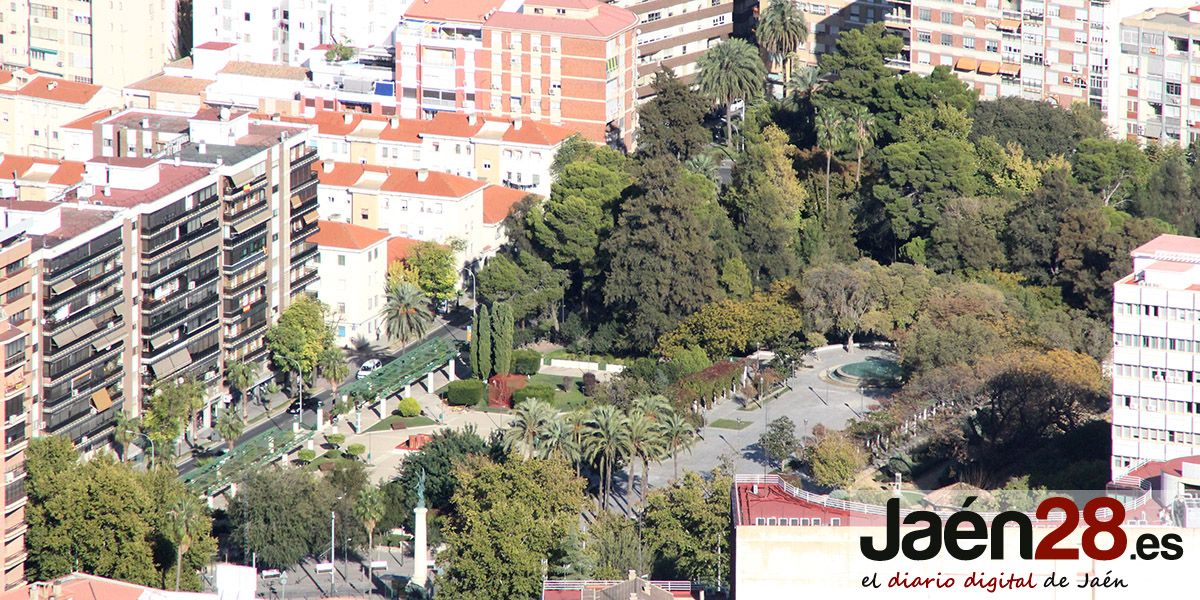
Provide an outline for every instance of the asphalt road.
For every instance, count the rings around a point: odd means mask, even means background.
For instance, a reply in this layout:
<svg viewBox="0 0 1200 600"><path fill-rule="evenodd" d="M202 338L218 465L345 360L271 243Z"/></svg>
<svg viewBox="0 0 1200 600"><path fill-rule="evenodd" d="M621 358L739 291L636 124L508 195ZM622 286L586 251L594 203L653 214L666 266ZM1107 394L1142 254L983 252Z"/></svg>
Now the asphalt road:
<svg viewBox="0 0 1200 600"><path fill-rule="evenodd" d="M441 325L419 340L411 342L399 350L391 351L384 350L361 359L379 358L385 363L401 355L410 347L421 342L441 338L451 338L462 341L466 339L466 326L471 320L471 312L460 309L450 315L446 321L437 321ZM240 445L270 429L290 429L296 417L282 409L276 409L276 413L248 428L239 438L236 445ZM331 406L331 390L325 389L314 395L327 414ZM179 475L183 475L198 467L197 457L193 456L179 466ZM302 425L314 426L316 418L315 410L306 410L300 415ZM353 362L351 374L342 384L355 380L358 364Z"/></svg>

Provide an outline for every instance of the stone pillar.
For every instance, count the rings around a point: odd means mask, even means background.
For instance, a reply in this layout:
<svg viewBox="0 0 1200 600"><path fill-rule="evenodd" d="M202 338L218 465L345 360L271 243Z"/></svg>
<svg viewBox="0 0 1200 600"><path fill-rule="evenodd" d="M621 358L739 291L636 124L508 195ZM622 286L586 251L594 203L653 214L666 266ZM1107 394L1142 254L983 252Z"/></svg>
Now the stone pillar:
<svg viewBox="0 0 1200 600"><path fill-rule="evenodd" d="M454 359L450 359L447 364L446 369L448 381L455 381L456 379L455 371L454 366Z"/></svg>
<svg viewBox="0 0 1200 600"><path fill-rule="evenodd" d="M292 431L294 434L299 432L300 424L298 420L294 420L292 423Z"/></svg>
<svg viewBox="0 0 1200 600"><path fill-rule="evenodd" d="M411 384L406 384L405 388L404 389L403 397L410 397L412 396L411 391Z"/></svg>
<svg viewBox="0 0 1200 600"><path fill-rule="evenodd" d="M426 381L425 386L428 393L432 394L434 391L434 372L430 371L426 377Z"/></svg>
<svg viewBox="0 0 1200 600"><path fill-rule="evenodd" d="M318 406L316 410L316 431L320 432L325 430L325 424L323 416L323 407Z"/></svg>
<svg viewBox="0 0 1200 600"><path fill-rule="evenodd" d="M231 483L229 489L229 494L231 498L235 498L237 493L237 483Z"/></svg>
<svg viewBox="0 0 1200 600"><path fill-rule="evenodd" d="M414 524L413 547L414 556L413 571L411 582L424 589L427 580L428 560L426 521L427 508L414 508Z"/></svg>
<svg viewBox="0 0 1200 600"><path fill-rule="evenodd" d="M381 396L379 399L378 409L379 411L379 415L381 419L386 418L388 414L387 405L388 396Z"/></svg>
<svg viewBox="0 0 1200 600"><path fill-rule="evenodd" d="M207 400L202 411L202 429L207 429L212 427L212 410L213 408L211 400Z"/></svg>

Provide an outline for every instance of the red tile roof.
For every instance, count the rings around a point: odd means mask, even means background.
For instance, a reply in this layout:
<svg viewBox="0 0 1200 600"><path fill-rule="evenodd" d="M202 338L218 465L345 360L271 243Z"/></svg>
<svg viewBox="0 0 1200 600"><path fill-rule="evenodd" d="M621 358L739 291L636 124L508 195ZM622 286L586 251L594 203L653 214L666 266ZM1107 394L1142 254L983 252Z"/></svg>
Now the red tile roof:
<svg viewBox="0 0 1200 600"><path fill-rule="evenodd" d="M526 192L496 185L491 185L484 189L484 201L483 218L485 224L497 224L504 220L510 213L513 206L529 194Z"/></svg>
<svg viewBox="0 0 1200 600"><path fill-rule="evenodd" d="M383 173L387 178L378 186L381 191L451 198L462 198L484 187L485 183L473 179L440 172L363 164L335 162L330 172L325 172L325 161L313 163L313 169L317 174L321 184L340 187L354 187L366 172Z"/></svg>
<svg viewBox="0 0 1200 600"><path fill-rule="evenodd" d="M211 50L225 50L235 46L235 43L213 41L209 41L195 47L196 49Z"/></svg>
<svg viewBox="0 0 1200 600"><path fill-rule="evenodd" d="M482 23L486 14L490 11L499 9L502 4L502 0L415 0L405 13L405 18L430 19L452 21Z"/></svg>
<svg viewBox="0 0 1200 600"><path fill-rule="evenodd" d="M0 84L5 84L12 80L14 76L10 71L0 70Z"/></svg>
<svg viewBox="0 0 1200 600"><path fill-rule="evenodd" d="M41 76L34 79L20 89L19 94L27 96L42 99L74 104L86 104L103 88L99 86L49 77Z"/></svg>
<svg viewBox="0 0 1200 600"><path fill-rule="evenodd" d="M108 117L114 114L115 110L106 108L89 114L76 120L64 125L60 128L69 129L91 131L94 123L100 120Z"/></svg>
<svg viewBox="0 0 1200 600"><path fill-rule="evenodd" d="M542 122L523 120L519 129L515 124L509 127L502 138L506 142L536 145L556 145L569 137L575 132L571 129Z"/></svg>
<svg viewBox="0 0 1200 600"><path fill-rule="evenodd" d="M388 238L389 233L372 228L346 223L320 220L318 224L319 230L309 236L308 241L323 246L352 250L364 250Z"/></svg>
<svg viewBox="0 0 1200 600"><path fill-rule="evenodd" d="M1153 255L1159 253L1186 254L1200 254L1200 238L1168 234L1164 234L1136 248L1130 253L1134 256L1145 255Z"/></svg>
<svg viewBox="0 0 1200 600"><path fill-rule="evenodd" d="M214 80L158 74L129 85L128 88L159 93L169 93L189 95L199 95L215 82Z"/></svg>
<svg viewBox="0 0 1200 600"><path fill-rule="evenodd" d="M9 178L24 179L34 165L42 165L54 167L54 171L47 180L48 184L68 186L81 182L84 169L84 163L75 161L67 161L7 154L0 159L0 177Z"/></svg>
<svg viewBox="0 0 1200 600"><path fill-rule="evenodd" d="M623 31L634 28L638 21L637 15L625 9L601 3L596 3L597 14L590 16L570 16L543 14L533 14L528 6L525 13L496 12L487 21L489 28L564 34L571 36L607 39ZM563 5L563 7L579 9L593 0L585 0L581 2ZM538 2L547 6L557 6L550 2Z"/></svg>
<svg viewBox="0 0 1200 600"><path fill-rule="evenodd" d="M403 260L407 259L413 247L418 244L420 240L396 236L389 239L387 243L387 255L388 265L398 260Z"/></svg>
<svg viewBox="0 0 1200 600"><path fill-rule="evenodd" d="M304 81L308 79L308 70L302 67L243 61L230 61L221 69L220 73L250 76L264 78Z"/></svg>

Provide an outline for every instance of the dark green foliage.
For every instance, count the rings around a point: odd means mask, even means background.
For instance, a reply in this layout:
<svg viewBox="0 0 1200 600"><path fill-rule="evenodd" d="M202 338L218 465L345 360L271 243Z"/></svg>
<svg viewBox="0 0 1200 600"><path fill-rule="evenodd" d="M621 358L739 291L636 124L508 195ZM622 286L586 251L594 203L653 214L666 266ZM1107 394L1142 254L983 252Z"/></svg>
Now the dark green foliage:
<svg viewBox="0 0 1200 600"><path fill-rule="evenodd" d="M486 305L479 308L476 325L473 329L473 342L475 349L475 359L473 365L473 375L478 379L486 381L493 373L493 356L492 352L494 331L489 309Z"/></svg>
<svg viewBox="0 0 1200 600"><path fill-rule="evenodd" d="M1135 209L1139 215L1160 220L1171 224L1181 235L1195 236L1198 217L1200 219L1200 198L1193 196L1193 183L1190 178L1196 167L1189 167L1183 152L1177 149L1164 149L1159 152L1143 190L1135 198Z"/></svg>
<svg viewBox="0 0 1200 600"><path fill-rule="evenodd" d="M1105 126L1099 113L1095 108L1084 105L1076 105L1067 110L1044 102L1011 97L1004 97L993 101L979 102L972 112L973 125L970 139L977 142L984 136L994 138L1002 147L1013 141L1020 145L1028 158L1038 161L1057 155L1071 158L1084 138L1106 138Z"/></svg>
<svg viewBox="0 0 1200 600"><path fill-rule="evenodd" d="M297 564L307 555L318 552L328 544L329 509L335 504L331 487L311 472L293 468L269 468L257 471L239 487L238 494L228 509L234 544L248 553L255 553L260 564L281 568L289 568Z"/></svg>
<svg viewBox="0 0 1200 600"><path fill-rule="evenodd" d="M682 162L698 154L712 142L712 135L703 125L703 120L708 108L708 103L688 85L680 82L671 69L665 68L656 73L653 85L655 98L639 107L639 128L637 134L637 151L641 158L647 159L668 154Z"/></svg>
<svg viewBox="0 0 1200 600"><path fill-rule="evenodd" d="M412 532L413 510L417 504L416 485L421 472L426 472L426 505L435 517L431 523L431 529L436 530L440 525L440 518L436 517L446 512L457 485L454 469L466 456L488 454L488 445L470 428L462 430L443 429L433 434L432 439L418 452L407 458L401 466L397 477L383 485L386 508L384 517L378 526L383 530L400 527Z"/></svg>
<svg viewBox="0 0 1200 600"><path fill-rule="evenodd" d="M534 350L528 349L520 349L513 352L513 372L524 375L534 375L539 371L542 363L542 357L540 353Z"/></svg>
<svg viewBox="0 0 1200 600"><path fill-rule="evenodd" d="M548 385L536 384L532 384L518 390L513 393L513 404L516 406L530 399L536 399L552 404L555 396L555 387Z"/></svg>
<svg viewBox="0 0 1200 600"><path fill-rule="evenodd" d="M512 367L513 339L514 335L514 316L511 307L506 303L501 302L493 306L495 314L492 326L492 339L494 363L494 371L498 374L510 374Z"/></svg>
<svg viewBox="0 0 1200 600"><path fill-rule="evenodd" d="M462 380L450 382L446 387L446 396L448 404L459 406L474 406L483 400L486 383L480 380L472 379L474 380Z"/></svg>

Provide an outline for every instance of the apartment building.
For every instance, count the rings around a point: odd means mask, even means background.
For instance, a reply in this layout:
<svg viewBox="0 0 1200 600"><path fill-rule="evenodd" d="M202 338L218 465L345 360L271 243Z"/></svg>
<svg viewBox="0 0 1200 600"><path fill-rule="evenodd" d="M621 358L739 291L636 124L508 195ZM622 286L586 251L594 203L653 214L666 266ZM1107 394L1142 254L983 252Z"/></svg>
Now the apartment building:
<svg viewBox="0 0 1200 600"><path fill-rule="evenodd" d="M1146 461L1164 461L1200 454L1200 346L1200 239L1174 235L1163 235L1131 251L1133 272L1114 283L1112 379L1112 428L1113 478Z"/></svg>
<svg viewBox="0 0 1200 600"><path fill-rule="evenodd" d="M1117 69L1119 83L1114 86L1117 98L1116 109L1109 112L1109 125L1114 133L1139 142L1174 143L1186 147L1200 139L1200 6L1177 10L1158 8L1121 20L1120 53Z"/></svg>
<svg viewBox="0 0 1200 600"><path fill-rule="evenodd" d="M248 49L247 61L303 65L307 51L322 45L338 42L362 47L377 46L389 47L392 43L394 30L401 16L413 0L260 0L250 3L232 3L227 0L193 0L193 39L195 43L222 42L240 44Z"/></svg>
<svg viewBox="0 0 1200 600"><path fill-rule="evenodd" d="M119 88L157 72L176 55L176 0L112 0L105 2L70 0L31 0L3 3L0 7L0 45L3 55L0 59L5 70L18 70L28 67L46 75L71 81Z"/></svg>
<svg viewBox="0 0 1200 600"><path fill-rule="evenodd" d="M38 75L28 69L14 73L0 72L0 152L51 158L62 158L66 153L66 145L60 129L63 124L82 118L99 110L117 106L120 101L120 93L115 89Z"/></svg>
<svg viewBox="0 0 1200 600"><path fill-rule="evenodd" d="M638 17L638 28L636 34L637 58L637 97L643 101L653 96L652 86L655 73L664 68L670 68L683 82L691 83L698 72L697 60L710 47L726 39L732 34L734 26L734 0L615 0L611 3L632 12Z"/></svg>
<svg viewBox="0 0 1200 600"><path fill-rule="evenodd" d="M309 240L318 246L320 258L317 262L320 273L319 282L315 288L316 297L330 307L328 318L338 344L348 346L356 339L378 340L386 335L384 321L385 287L388 263L387 246L388 232L338 221L320 221L318 233Z"/></svg>
<svg viewBox="0 0 1200 600"><path fill-rule="evenodd" d="M0 503L4 508L4 537L0 552L0 564L4 565L0 581L5 591L24 582L25 486L24 450L30 436L28 424L31 398L29 392L30 375L29 360L31 352L30 333L32 326L32 270L29 258L32 248L31 241L23 228L0 221L0 305L0 390L0 398L4 403L4 434L0 444L0 468L4 473L4 485L0 495Z"/></svg>
<svg viewBox="0 0 1200 600"><path fill-rule="evenodd" d="M501 119L543 120L580 132L591 140L633 148L636 125L636 15L624 9L592 0L421 0L407 9L396 32L395 77L399 117L412 118L440 111L474 112Z"/></svg>
<svg viewBox="0 0 1200 600"><path fill-rule="evenodd" d="M10 154L0 155L0 174L5 174L5 178L0 180L0 200L7 199L22 201L48 201L62 196L71 187L79 183L84 169L83 162L40 158ZM0 228L4 227L4 223L0 223Z"/></svg>
<svg viewBox="0 0 1200 600"><path fill-rule="evenodd" d="M823 0L819 2L797 2L798 7L802 13L809 28L810 34L809 42L798 49L796 65L816 65L819 55L834 50L838 36L842 31L853 29L884 20L892 9L892 3L888 0ZM759 14L771 1L764 1L758 6Z"/></svg>

